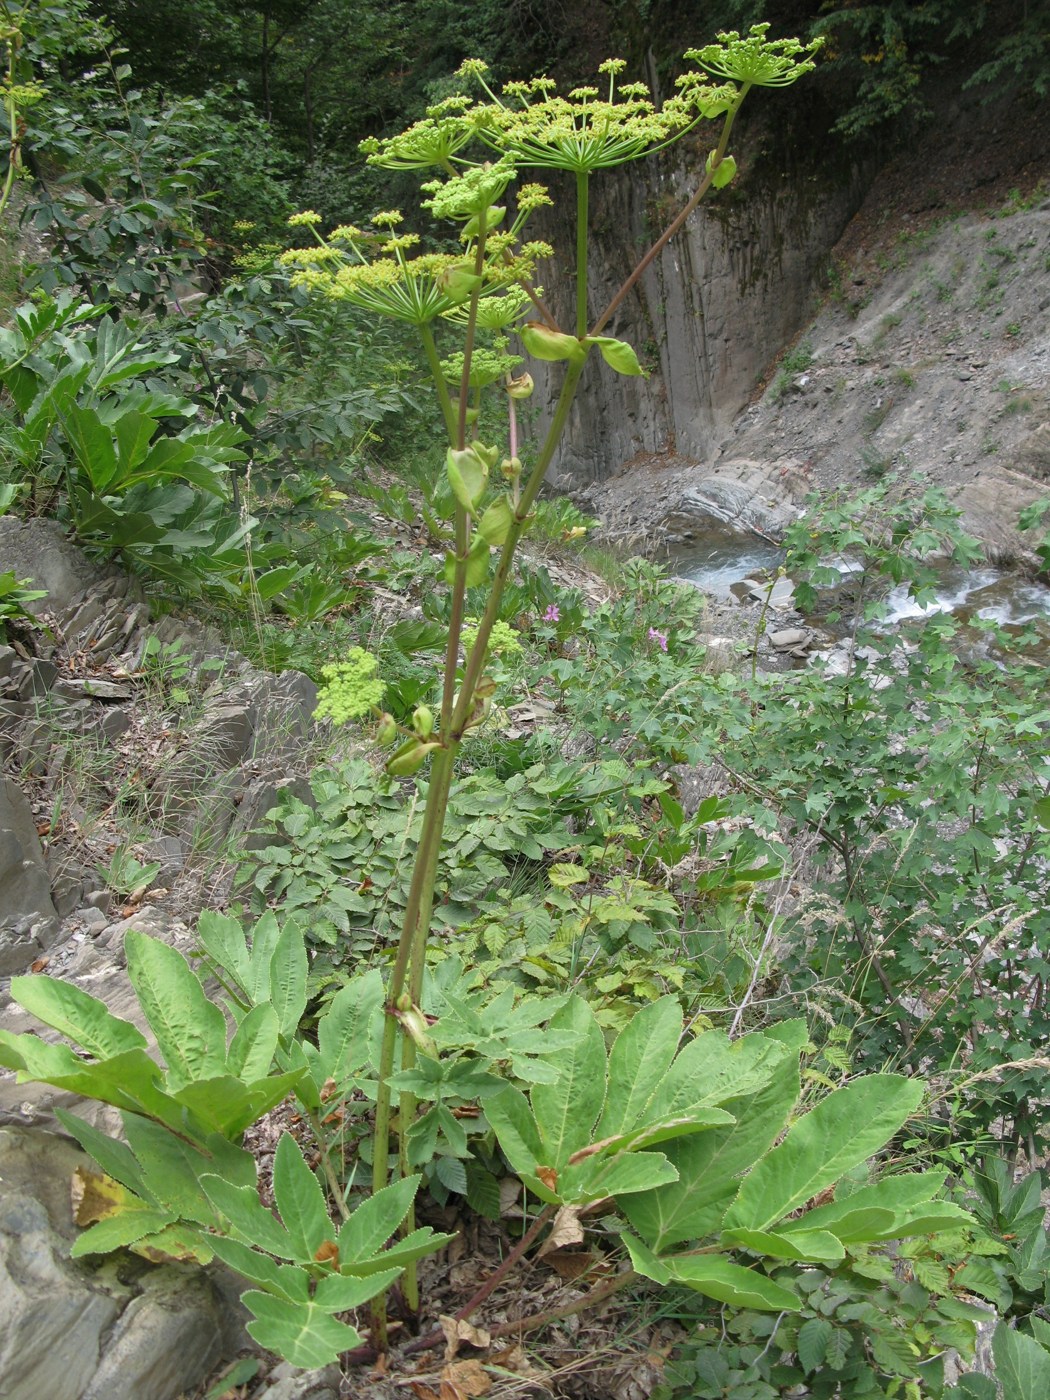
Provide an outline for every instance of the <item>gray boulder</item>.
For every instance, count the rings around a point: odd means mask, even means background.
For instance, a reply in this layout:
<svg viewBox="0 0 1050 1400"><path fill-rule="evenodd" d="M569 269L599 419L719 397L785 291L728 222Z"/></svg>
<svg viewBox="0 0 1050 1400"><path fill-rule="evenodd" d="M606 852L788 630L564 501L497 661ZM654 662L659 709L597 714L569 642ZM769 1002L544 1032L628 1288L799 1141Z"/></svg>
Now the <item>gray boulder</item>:
<svg viewBox="0 0 1050 1400"><path fill-rule="evenodd" d="M50 946L58 932L59 920L51 895L50 881L28 801L11 778L3 778L0 782L0 975L23 971L42 950Z"/></svg>

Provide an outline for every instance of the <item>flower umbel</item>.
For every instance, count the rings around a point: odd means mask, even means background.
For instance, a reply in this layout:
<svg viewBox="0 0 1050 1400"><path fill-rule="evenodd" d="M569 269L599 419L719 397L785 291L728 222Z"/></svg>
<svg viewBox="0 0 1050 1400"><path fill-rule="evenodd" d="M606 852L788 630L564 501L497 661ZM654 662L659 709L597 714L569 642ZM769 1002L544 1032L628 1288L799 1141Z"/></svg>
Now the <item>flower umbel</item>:
<svg viewBox="0 0 1050 1400"><path fill-rule="evenodd" d="M316 721L328 717L334 724L342 724L370 713L379 707L386 685L374 675L378 667L377 658L360 647L351 647L345 662L324 666L322 672L325 683L320 692L317 706L313 716Z"/></svg>

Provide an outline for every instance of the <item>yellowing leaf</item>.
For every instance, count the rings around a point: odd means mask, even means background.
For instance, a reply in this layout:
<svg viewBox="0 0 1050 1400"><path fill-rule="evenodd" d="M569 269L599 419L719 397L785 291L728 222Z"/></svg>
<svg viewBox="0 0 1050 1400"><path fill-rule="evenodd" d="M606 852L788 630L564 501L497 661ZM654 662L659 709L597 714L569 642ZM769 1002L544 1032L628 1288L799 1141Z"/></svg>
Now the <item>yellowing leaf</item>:
<svg viewBox="0 0 1050 1400"><path fill-rule="evenodd" d="M590 874L584 867L574 864L558 862L552 865L548 871L548 878L551 884L558 888L567 888L574 884L586 883L590 878Z"/></svg>
<svg viewBox="0 0 1050 1400"><path fill-rule="evenodd" d="M124 1187L110 1176L79 1167L74 1170L71 1186L71 1202L74 1223L83 1228L120 1213L126 1206L129 1196Z"/></svg>

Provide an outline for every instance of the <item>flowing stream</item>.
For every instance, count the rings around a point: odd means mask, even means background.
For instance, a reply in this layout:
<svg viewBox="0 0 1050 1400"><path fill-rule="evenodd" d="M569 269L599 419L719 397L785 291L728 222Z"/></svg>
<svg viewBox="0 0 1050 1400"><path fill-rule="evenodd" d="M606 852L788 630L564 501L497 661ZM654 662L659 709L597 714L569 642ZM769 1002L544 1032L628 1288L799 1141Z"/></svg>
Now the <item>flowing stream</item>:
<svg viewBox="0 0 1050 1400"><path fill-rule="evenodd" d="M968 571L946 564L935 599L923 607L910 597L905 585L891 591L886 600L888 612L882 626L893 627L914 619L948 612L965 624L980 620L992 620L1011 630L1031 626L1044 637L1050 660L1050 587L1010 571L985 566ZM748 577L760 578L783 563L784 551L770 541L716 524L669 549L669 569L718 599L730 597L733 585ZM850 572L848 565L840 564L844 580Z"/></svg>

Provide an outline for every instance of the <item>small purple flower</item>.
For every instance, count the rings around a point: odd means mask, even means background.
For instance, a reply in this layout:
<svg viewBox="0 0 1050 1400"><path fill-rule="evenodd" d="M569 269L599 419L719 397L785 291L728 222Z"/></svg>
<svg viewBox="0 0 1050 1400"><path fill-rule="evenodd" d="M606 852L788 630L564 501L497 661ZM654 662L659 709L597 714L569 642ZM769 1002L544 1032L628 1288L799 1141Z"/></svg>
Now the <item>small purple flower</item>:
<svg viewBox="0 0 1050 1400"><path fill-rule="evenodd" d="M547 608L543 616L543 621L551 623L558 623L560 620L560 612L557 604L550 604Z"/></svg>
<svg viewBox="0 0 1050 1400"><path fill-rule="evenodd" d="M668 649L668 636L654 628L650 627L648 634L649 640L657 642L661 650L666 653Z"/></svg>

